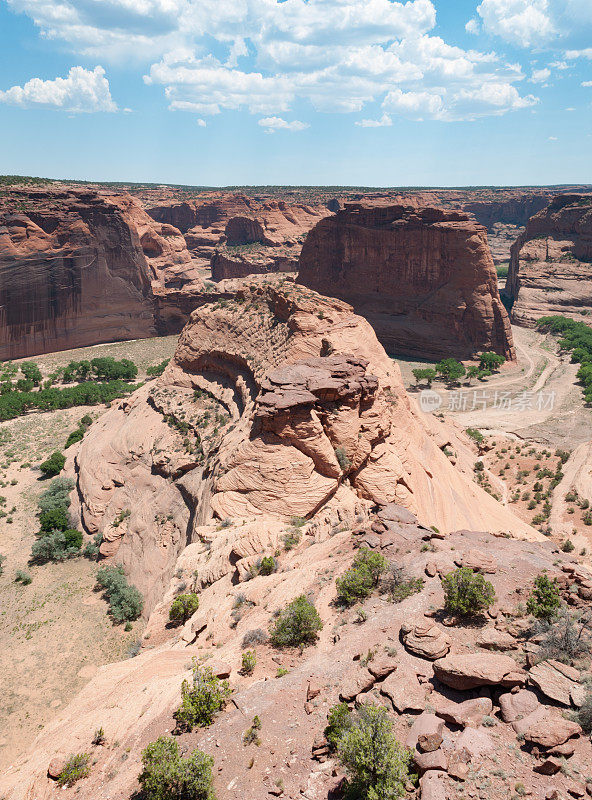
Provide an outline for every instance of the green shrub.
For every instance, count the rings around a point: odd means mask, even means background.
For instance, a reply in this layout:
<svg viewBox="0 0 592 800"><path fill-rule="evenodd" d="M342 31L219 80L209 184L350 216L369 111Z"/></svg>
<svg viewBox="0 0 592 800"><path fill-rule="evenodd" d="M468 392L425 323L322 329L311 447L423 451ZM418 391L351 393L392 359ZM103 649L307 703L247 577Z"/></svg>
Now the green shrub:
<svg viewBox="0 0 592 800"><path fill-rule="evenodd" d="M22 570L17 570L15 574L15 582L19 582L23 585L29 585L32 581L32 577L27 573Z"/></svg>
<svg viewBox="0 0 592 800"><path fill-rule="evenodd" d="M4 571L3 565L6 560L6 558L4 555L0 554L0 577L3 573L3 569Z"/></svg>
<svg viewBox="0 0 592 800"><path fill-rule="evenodd" d="M65 449L67 449L74 444L82 440L85 434L86 430L80 426L79 428L71 432L68 437L65 444Z"/></svg>
<svg viewBox="0 0 592 800"><path fill-rule="evenodd" d="M324 731L324 735L328 742L331 749L335 751L339 740L343 735L352 725L352 714L347 704L343 702L331 707L328 714L327 721L327 725Z"/></svg>
<svg viewBox="0 0 592 800"><path fill-rule="evenodd" d="M214 759L196 748L188 757L182 757L177 742L171 738L159 737L156 741L149 744L142 753L143 770L138 778L145 800L215 800L212 771Z"/></svg>
<svg viewBox="0 0 592 800"><path fill-rule="evenodd" d="M592 691L588 691L587 695L585 696L584 701L575 715L577 722L579 723L586 734L592 734Z"/></svg>
<svg viewBox="0 0 592 800"><path fill-rule="evenodd" d="M259 574L264 576L268 576L274 573L277 569L277 565L274 556L267 556L262 558L261 563L259 569Z"/></svg>
<svg viewBox="0 0 592 800"><path fill-rule="evenodd" d="M169 619L173 622L180 624L184 624L195 612L199 607L199 599L196 593L192 593L180 594L173 602L170 608L169 615Z"/></svg>
<svg viewBox="0 0 592 800"><path fill-rule="evenodd" d="M431 368L418 368L411 370L418 385L421 381L425 381L428 388L431 387L433 381L436 379L437 375L436 370Z"/></svg>
<svg viewBox="0 0 592 800"><path fill-rule="evenodd" d="M287 606L278 616L274 626L270 630L270 640L275 647L304 646L315 643L318 633L323 627L320 617L314 605L304 595L300 595Z"/></svg>
<svg viewBox="0 0 592 800"><path fill-rule="evenodd" d="M10 420L26 413L32 409L46 411L67 408L84 405L94 405L108 402L128 394L135 388L120 380L115 380L103 383L87 382L76 386L60 389L52 387L36 391L9 391L4 394L0 394L0 421Z"/></svg>
<svg viewBox="0 0 592 800"><path fill-rule="evenodd" d="M97 575L97 583L104 590L110 605L110 613L115 622L133 621L141 615L143 607L143 599L141 594L135 586L129 584L121 566L107 566L99 568Z"/></svg>
<svg viewBox="0 0 592 800"><path fill-rule="evenodd" d="M368 548L361 548L354 560L351 567L336 581L338 602L349 606L367 598L378 584L380 577L388 567L388 561L379 553L374 552Z"/></svg>
<svg viewBox="0 0 592 800"><path fill-rule="evenodd" d="M83 753L70 755L64 767L57 778L58 785L71 787L79 780L88 776L90 772L90 758L89 754Z"/></svg>
<svg viewBox="0 0 592 800"><path fill-rule="evenodd" d="M551 580L546 573L542 573L535 578L533 589L527 601L527 609L528 613L539 619L550 619L556 615L560 606L561 600L557 583L555 579Z"/></svg>
<svg viewBox="0 0 592 800"><path fill-rule="evenodd" d="M181 688L182 700L181 705L174 715L179 730L190 732L195 727L206 727L212 724L214 717L225 705L231 694L231 690L227 681L223 681L216 677L210 667L202 667L194 662L192 681L184 680Z"/></svg>
<svg viewBox="0 0 592 800"><path fill-rule="evenodd" d="M92 541L87 542L82 552L83 556L86 558L93 560L97 558L99 554L101 545L103 540L103 535L99 532L93 536Z"/></svg>
<svg viewBox="0 0 592 800"><path fill-rule="evenodd" d="M259 735L259 731L261 728L261 721L258 715L255 715L251 726L245 733L243 737L243 742L245 746L252 744L259 746L261 742Z"/></svg>
<svg viewBox="0 0 592 800"><path fill-rule="evenodd" d="M486 609L495 601L495 592L491 583L480 574L474 572L470 567L463 567L451 572L442 579L442 584L445 596L445 608L452 613L462 616L473 614Z"/></svg>
<svg viewBox="0 0 592 800"><path fill-rule="evenodd" d="M491 371L497 370L505 361L504 357L494 352L485 352L480 354L479 359L479 366L480 370Z"/></svg>
<svg viewBox="0 0 592 800"><path fill-rule="evenodd" d="M478 429L474 428L467 428L466 431L467 435L473 439L476 442L480 444L484 441L484 437L482 433Z"/></svg>
<svg viewBox="0 0 592 800"><path fill-rule="evenodd" d="M41 495L38 501L38 505L41 512L48 511L58 508L65 510L70 506L70 500L69 495L75 484L72 479L65 477L57 477L50 482L49 486Z"/></svg>
<svg viewBox="0 0 592 800"><path fill-rule="evenodd" d="M361 706L352 716L351 724L338 739L337 746L338 757L347 771L350 783L350 796L362 800L394 800L406 794L405 785L409 777L410 752L398 742L394 735L392 723L384 707L377 707L369 704Z"/></svg>
<svg viewBox="0 0 592 800"><path fill-rule="evenodd" d="M56 531L42 535L38 540L34 542L31 548L30 562L41 564L49 562L60 562L79 555L82 539L82 535L79 531L68 529L65 531Z"/></svg>
<svg viewBox="0 0 592 800"><path fill-rule="evenodd" d="M257 662L256 654L254 650L247 650L242 653L242 661L241 672L245 675L251 675L253 672Z"/></svg>
<svg viewBox="0 0 592 800"><path fill-rule="evenodd" d="M293 528L286 533L282 538L285 550L289 551L295 548L299 544L301 539L301 535L297 528Z"/></svg>
<svg viewBox="0 0 592 800"><path fill-rule="evenodd" d="M39 516L40 528L41 534L56 531L64 531L69 528L70 524L68 514L64 507L56 506L49 510L41 512Z"/></svg>
<svg viewBox="0 0 592 800"><path fill-rule="evenodd" d="M22 362L20 366L21 371L25 379L30 382L34 385L39 385L42 379L42 374L37 364L33 362Z"/></svg>
<svg viewBox="0 0 592 800"><path fill-rule="evenodd" d="M340 446L335 449L335 455L340 466L343 471L346 472L351 468L351 463L348 457L344 448Z"/></svg>
<svg viewBox="0 0 592 800"><path fill-rule="evenodd" d="M80 426L83 427L87 428L88 427L92 424L93 420L91 416L89 414L85 414L80 420Z"/></svg>
<svg viewBox="0 0 592 800"><path fill-rule="evenodd" d="M46 476L51 477L58 475L62 470L66 462L65 456L61 453L56 451L45 461L41 463L39 468Z"/></svg>
<svg viewBox="0 0 592 800"><path fill-rule="evenodd" d="M162 375L165 369L168 364L170 359L166 359L158 364L151 366L146 369L146 374L151 377L158 377Z"/></svg>
<svg viewBox="0 0 592 800"><path fill-rule="evenodd" d="M562 543L561 550L566 553L573 552L575 548L575 546L571 540L567 539Z"/></svg>

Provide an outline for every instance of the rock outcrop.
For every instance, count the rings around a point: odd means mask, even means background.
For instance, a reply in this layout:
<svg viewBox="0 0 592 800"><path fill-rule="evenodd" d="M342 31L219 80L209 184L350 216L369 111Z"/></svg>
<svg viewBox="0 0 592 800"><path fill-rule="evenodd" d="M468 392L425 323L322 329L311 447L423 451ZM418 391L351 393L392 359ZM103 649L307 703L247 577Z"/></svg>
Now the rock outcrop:
<svg viewBox="0 0 592 800"><path fill-rule="evenodd" d="M323 294L334 295L352 304L356 312L367 318L387 351L404 355L435 359L446 357L468 358L483 350L495 351L512 360L515 356L508 317L499 297L496 274L488 247L486 230L463 213L433 208L416 208L402 205L380 206L351 204L335 216L322 220L309 234L301 252L299 282Z"/></svg>
<svg viewBox="0 0 592 800"><path fill-rule="evenodd" d="M540 317L548 315L563 315L586 322L592 307L592 195L559 195L546 208L531 218L524 233L517 239L512 248L509 272L505 292L512 302L512 320L518 324L532 327Z"/></svg>
<svg viewBox="0 0 592 800"><path fill-rule="evenodd" d="M0 359L16 358L103 342L155 336L162 326L154 301L153 288L186 283L180 275L191 268L191 257L178 230L166 224L155 223L143 210L137 200L124 193L108 193L93 189L43 190L13 188L3 196L0 208Z"/></svg>
<svg viewBox="0 0 592 800"><path fill-rule="evenodd" d="M430 416L421 414L403 389L398 367L386 355L369 324L342 301L327 299L287 280L275 287L258 282L195 310L179 339L176 353L161 379L142 388L102 417L83 439L76 463L81 519L87 531L103 533L102 554L119 559L151 602L156 598L181 548L194 539L194 527L214 515L219 519L270 516L280 519L309 518L321 509L338 506L356 513L376 503L398 503L442 530L489 528L529 537L536 534L472 482L472 452L462 473L462 451L468 447L458 439L458 468L452 465L441 449L451 439ZM112 525L125 508L131 512L122 525Z"/></svg>

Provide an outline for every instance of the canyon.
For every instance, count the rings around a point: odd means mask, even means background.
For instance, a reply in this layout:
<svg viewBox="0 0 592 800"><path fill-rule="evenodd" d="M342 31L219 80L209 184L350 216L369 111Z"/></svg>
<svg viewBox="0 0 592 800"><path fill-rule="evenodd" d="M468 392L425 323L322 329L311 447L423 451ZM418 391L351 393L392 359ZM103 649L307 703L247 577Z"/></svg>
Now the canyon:
<svg viewBox="0 0 592 800"><path fill-rule="evenodd" d="M310 233L303 247L299 267L299 282L323 294L333 294L351 303L356 311L368 319L388 352L437 360L454 354L458 358L471 358L481 351L493 351L510 360L514 358L511 329L506 311L500 299L495 268L488 247L486 230L464 213L427 207L350 204L342 211L318 224Z"/></svg>
<svg viewBox="0 0 592 800"><path fill-rule="evenodd" d="M586 323L592 304L592 199L590 195L568 194L557 197L544 209L530 219L525 230L512 247L510 265L505 292L512 302L512 318L517 324L531 326L543 315L564 315Z"/></svg>

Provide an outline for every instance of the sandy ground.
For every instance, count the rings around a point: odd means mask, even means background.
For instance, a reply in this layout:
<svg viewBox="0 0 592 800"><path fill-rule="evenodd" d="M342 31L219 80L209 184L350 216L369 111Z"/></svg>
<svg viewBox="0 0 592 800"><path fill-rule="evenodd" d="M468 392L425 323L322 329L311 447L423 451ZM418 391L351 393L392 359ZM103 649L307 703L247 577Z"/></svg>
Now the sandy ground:
<svg viewBox="0 0 592 800"><path fill-rule="evenodd" d="M31 414L0 424L0 499L0 508L7 515L0 518L0 552L6 559L0 582L0 770L4 769L26 748L37 733L88 681L98 666L124 657L142 633L143 623L139 620L128 633L110 622L105 601L94 589L97 564L80 557L60 564L34 566L27 564L37 528L37 498L47 485L36 466L53 451L63 448L67 436L86 412L96 418L106 410L103 405ZM142 378L146 367L172 356L177 337L104 345L34 357L45 375L71 360L90 359L100 355L131 358L138 366ZM15 582L16 570L23 570L32 577L30 585Z"/></svg>

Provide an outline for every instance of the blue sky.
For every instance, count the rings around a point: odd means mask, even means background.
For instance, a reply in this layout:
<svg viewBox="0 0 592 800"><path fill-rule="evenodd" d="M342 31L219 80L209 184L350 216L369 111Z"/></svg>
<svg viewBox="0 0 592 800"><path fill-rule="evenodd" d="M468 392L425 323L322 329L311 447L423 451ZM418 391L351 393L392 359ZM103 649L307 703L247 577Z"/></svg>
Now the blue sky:
<svg viewBox="0 0 592 800"><path fill-rule="evenodd" d="M211 185L252 184L331 184L367 186L592 183L592 0L194 0L0 0L0 172L93 180L149 181Z"/></svg>

